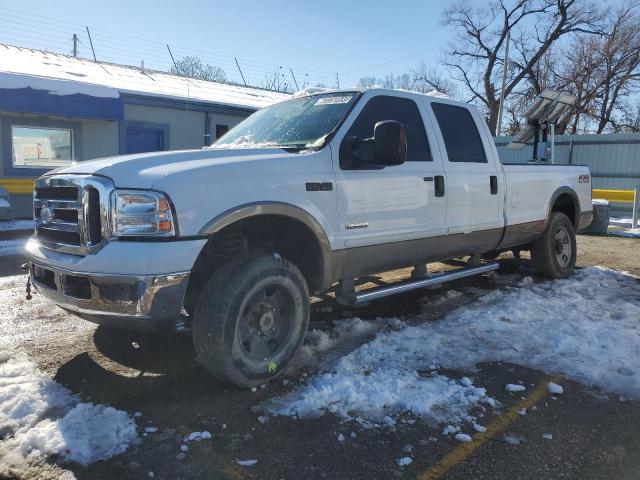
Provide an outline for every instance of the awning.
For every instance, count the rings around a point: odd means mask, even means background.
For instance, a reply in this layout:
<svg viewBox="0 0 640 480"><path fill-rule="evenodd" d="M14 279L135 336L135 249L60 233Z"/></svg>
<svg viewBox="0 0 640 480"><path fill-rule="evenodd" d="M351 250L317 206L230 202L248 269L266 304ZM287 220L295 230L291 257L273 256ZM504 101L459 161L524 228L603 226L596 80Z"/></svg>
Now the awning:
<svg viewBox="0 0 640 480"><path fill-rule="evenodd" d="M66 117L118 121L123 120L124 111L123 103L118 90L112 88L71 81L0 72L0 111L49 115Z"/></svg>

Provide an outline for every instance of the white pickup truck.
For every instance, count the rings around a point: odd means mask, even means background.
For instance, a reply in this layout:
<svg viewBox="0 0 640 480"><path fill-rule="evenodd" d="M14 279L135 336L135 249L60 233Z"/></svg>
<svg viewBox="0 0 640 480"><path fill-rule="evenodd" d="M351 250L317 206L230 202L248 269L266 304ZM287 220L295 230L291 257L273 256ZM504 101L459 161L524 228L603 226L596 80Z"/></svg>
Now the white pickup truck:
<svg viewBox="0 0 640 480"><path fill-rule="evenodd" d="M34 195L35 234L27 243L31 281L42 295L79 316L107 326L155 330L186 323L192 330L197 360L215 375L238 386L251 387L277 376L286 367L302 343L309 319L309 296L335 288L337 301L352 304L497 268L497 263L484 261L505 250L531 250L534 268L549 279L572 275L576 256L575 231L588 225L592 215L590 171L583 166L502 165L489 130L480 113L470 105L433 96L391 90L373 89L342 91L295 97L256 112L211 146L200 150L148 153L88 161L51 172L37 180ZM404 283L362 291L353 288L358 277L405 266L414 266L414 276ZM426 273L427 262L471 256L466 268L436 276Z"/></svg>

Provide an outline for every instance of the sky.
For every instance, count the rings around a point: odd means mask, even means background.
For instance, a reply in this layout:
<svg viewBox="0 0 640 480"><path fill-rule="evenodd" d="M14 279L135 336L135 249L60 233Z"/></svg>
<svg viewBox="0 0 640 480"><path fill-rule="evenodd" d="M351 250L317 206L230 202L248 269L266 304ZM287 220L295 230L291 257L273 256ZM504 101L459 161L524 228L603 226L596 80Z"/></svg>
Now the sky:
<svg viewBox="0 0 640 480"><path fill-rule="evenodd" d="M240 80L234 58L238 60L249 83L258 83L279 67L289 82L291 67L299 84L323 82L329 86L335 86L337 72L342 87L354 85L360 77L368 75L382 76L388 72L402 73L416 66L422 60L433 64L451 39L451 32L440 24L440 14L449 2L445 0L399 1L393 2L324 0L320 2L273 0L269 1L245 0L234 2L195 0L170 1L154 0L123 1L51 0L0 0L0 42L67 53L72 51L72 34L78 34L80 56L92 57L85 26L89 26L98 59L137 65L143 60L148 68L166 69L172 64L165 44L170 45L176 59L186 55L198 56L208 63L221 66L232 80Z"/></svg>

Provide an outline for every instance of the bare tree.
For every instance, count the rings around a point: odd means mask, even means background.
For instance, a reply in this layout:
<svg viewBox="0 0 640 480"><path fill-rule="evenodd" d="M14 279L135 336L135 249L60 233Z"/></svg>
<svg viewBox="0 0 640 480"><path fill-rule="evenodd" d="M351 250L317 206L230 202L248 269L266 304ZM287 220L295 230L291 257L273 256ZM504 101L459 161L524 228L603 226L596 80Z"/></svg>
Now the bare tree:
<svg viewBox="0 0 640 480"><path fill-rule="evenodd" d="M376 87L419 92L420 93L428 93L435 90L451 97L455 96L456 90L455 85L439 72L426 66L422 61L417 69L412 71L397 75L390 73L381 78L370 76L361 77L357 84L360 87L371 88Z"/></svg>
<svg viewBox="0 0 640 480"><path fill-rule="evenodd" d="M264 79L261 84L262 88L269 90L280 92L285 92L289 93L292 92L292 88L287 79L287 78L281 66L278 68L274 69L274 71L268 74L265 73Z"/></svg>
<svg viewBox="0 0 640 480"><path fill-rule="evenodd" d="M426 93L434 90L453 98L457 97L457 88L454 82L440 71L438 69L429 67L422 61L414 71L412 72L414 85L415 85L417 90Z"/></svg>
<svg viewBox="0 0 640 480"><path fill-rule="evenodd" d="M602 134L606 129L615 130L620 116L628 113L627 99L638 91L640 84L640 30L636 27L640 22L638 0L622 4L607 12L604 18L601 35L578 35L548 51L537 64L526 67L521 63L517 66L526 71L526 82L513 92L511 96L520 97L529 101L546 86L573 93L577 100L570 113L558 122L557 133L591 131ZM531 53L527 50L525 42L516 41L515 46L525 63ZM507 109L511 109L518 101L511 98Z"/></svg>
<svg viewBox="0 0 640 480"><path fill-rule="evenodd" d="M366 76L360 78L356 86L366 88L372 88L380 85L381 81L374 76Z"/></svg>
<svg viewBox="0 0 640 480"><path fill-rule="evenodd" d="M598 123L596 133L602 133L609 126L615 127L616 121L614 117L621 108L625 98L637 92L640 86L640 28L640 16L638 12L638 2L625 4L614 13L611 19L611 27L606 35L601 41L599 52L602 59L600 66L602 70L602 93L596 97L595 105Z"/></svg>
<svg viewBox="0 0 640 480"><path fill-rule="evenodd" d="M501 95L507 96L526 80L532 69L537 68L541 60L558 40L571 34L589 34L602 32L602 13L585 0L500 0L487 6L477 6L466 1L457 1L443 13L443 24L452 27L457 33L443 61L454 77L464 86L468 101L479 103L486 113L490 129L495 134ZM513 64L508 65L508 79L503 93L496 87L505 61L501 57L508 31L519 46L515 53L520 53L514 60Z"/></svg>
<svg viewBox="0 0 640 480"><path fill-rule="evenodd" d="M221 82L226 82L226 73L222 68L204 63L199 57L185 56L177 61L175 65L170 68L170 72L176 75L203 80Z"/></svg>

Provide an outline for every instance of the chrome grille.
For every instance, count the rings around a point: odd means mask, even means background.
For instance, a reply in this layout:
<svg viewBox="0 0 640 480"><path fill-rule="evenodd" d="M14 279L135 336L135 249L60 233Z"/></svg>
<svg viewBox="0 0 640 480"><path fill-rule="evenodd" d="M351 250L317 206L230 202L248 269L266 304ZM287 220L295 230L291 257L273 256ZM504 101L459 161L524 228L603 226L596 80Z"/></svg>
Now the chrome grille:
<svg viewBox="0 0 640 480"><path fill-rule="evenodd" d="M103 177L87 175L54 175L40 178L36 182L34 192L34 213L36 236L43 246L57 251L79 255L85 255L101 248L109 239L108 203L110 193L113 189L112 181Z"/></svg>

